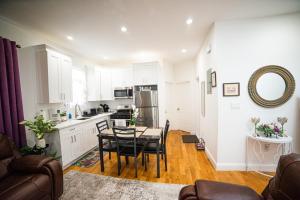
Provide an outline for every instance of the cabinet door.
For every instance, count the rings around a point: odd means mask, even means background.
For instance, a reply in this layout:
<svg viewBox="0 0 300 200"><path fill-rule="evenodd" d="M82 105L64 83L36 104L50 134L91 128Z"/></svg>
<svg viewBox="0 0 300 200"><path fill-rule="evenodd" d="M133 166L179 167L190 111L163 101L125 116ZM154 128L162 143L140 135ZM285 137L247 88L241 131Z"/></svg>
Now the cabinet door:
<svg viewBox="0 0 300 200"><path fill-rule="evenodd" d="M60 84L61 92L61 96L63 101L66 102L72 102L72 62L70 58L63 56L61 60L60 76L61 80L61 86Z"/></svg>
<svg viewBox="0 0 300 200"><path fill-rule="evenodd" d="M101 82L101 73L100 69L99 69L95 67L87 67L87 85L88 101L97 101L101 100L101 90L100 86Z"/></svg>
<svg viewBox="0 0 300 200"><path fill-rule="evenodd" d="M140 64L135 64L133 69L134 71L134 84L137 85L142 85L157 84L158 80L157 65L156 63L142 63Z"/></svg>
<svg viewBox="0 0 300 200"><path fill-rule="evenodd" d="M50 51L47 52L48 66L48 80L49 98L49 103L58 103L62 102L60 90L60 66L61 60L60 55L54 52Z"/></svg>
<svg viewBox="0 0 300 200"><path fill-rule="evenodd" d="M101 70L101 79L100 77L101 85L100 83L101 90L100 88L101 94L101 100L112 100L113 98L112 91L112 87L111 72L107 70L103 70L102 72Z"/></svg>
<svg viewBox="0 0 300 200"><path fill-rule="evenodd" d="M80 128L78 127L76 127L73 133L74 142L72 146L72 154L74 159L75 159L81 156L84 152L84 143L82 141L82 137L83 135Z"/></svg>
<svg viewBox="0 0 300 200"><path fill-rule="evenodd" d="M68 130L63 130L59 132L61 139L60 143L61 145L61 150L62 162L63 166L67 165L68 164L74 159L73 156L72 151L72 147L74 140L73 136L73 132L69 132Z"/></svg>

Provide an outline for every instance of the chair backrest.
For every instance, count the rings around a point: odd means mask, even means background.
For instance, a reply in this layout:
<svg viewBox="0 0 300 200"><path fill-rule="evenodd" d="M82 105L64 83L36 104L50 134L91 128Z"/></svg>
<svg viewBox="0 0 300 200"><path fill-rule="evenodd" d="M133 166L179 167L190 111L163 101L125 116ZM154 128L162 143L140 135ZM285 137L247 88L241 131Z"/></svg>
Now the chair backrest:
<svg viewBox="0 0 300 200"><path fill-rule="evenodd" d="M136 136L136 130L135 128L117 127L112 127L113 131L116 143L117 143L117 149L118 153L120 149L122 147L130 147L134 148L134 154L136 154L136 147L137 143Z"/></svg>
<svg viewBox="0 0 300 200"><path fill-rule="evenodd" d="M277 167L276 173L273 179L272 178L262 194L265 200L273 199L274 200L296 200L300 199L300 154L298 154L292 153L292 154L281 156Z"/></svg>
<svg viewBox="0 0 300 200"><path fill-rule="evenodd" d="M97 123L96 122L96 126L98 130L98 131L100 135L102 131L106 129L109 129L108 121L106 120L102 120L104 121L101 121Z"/></svg>
<svg viewBox="0 0 300 200"><path fill-rule="evenodd" d="M170 124L169 120L166 120L166 122L163 134L164 134L163 137L164 137L163 140L163 144L166 144L167 137L169 129Z"/></svg>

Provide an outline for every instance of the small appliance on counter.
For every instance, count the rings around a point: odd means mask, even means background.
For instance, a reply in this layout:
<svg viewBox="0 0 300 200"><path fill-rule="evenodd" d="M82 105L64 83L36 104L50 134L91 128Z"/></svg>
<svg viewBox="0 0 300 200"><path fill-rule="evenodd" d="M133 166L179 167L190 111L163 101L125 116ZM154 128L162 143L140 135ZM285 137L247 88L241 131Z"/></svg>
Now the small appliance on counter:
<svg viewBox="0 0 300 200"><path fill-rule="evenodd" d="M49 119L56 124L57 124L61 122L60 111L61 110L54 109L50 109L48 110L49 114Z"/></svg>
<svg viewBox="0 0 300 200"><path fill-rule="evenodd" d="M103 108L103 112L109 112L109 106L106 104L101 104L99 105Z"/></svg>

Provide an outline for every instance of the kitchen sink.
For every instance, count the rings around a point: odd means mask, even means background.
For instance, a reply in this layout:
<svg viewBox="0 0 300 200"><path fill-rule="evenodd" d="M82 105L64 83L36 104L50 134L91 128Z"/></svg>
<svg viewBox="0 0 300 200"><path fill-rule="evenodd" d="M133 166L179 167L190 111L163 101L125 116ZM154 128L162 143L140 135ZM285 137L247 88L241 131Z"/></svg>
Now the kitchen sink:
<svg viewBox="0 0 300 200"><path fill-rule="evenodd" d="M80 118L75 119L77 120L86 120L91 118L89 117L82 117Z"/></svg>

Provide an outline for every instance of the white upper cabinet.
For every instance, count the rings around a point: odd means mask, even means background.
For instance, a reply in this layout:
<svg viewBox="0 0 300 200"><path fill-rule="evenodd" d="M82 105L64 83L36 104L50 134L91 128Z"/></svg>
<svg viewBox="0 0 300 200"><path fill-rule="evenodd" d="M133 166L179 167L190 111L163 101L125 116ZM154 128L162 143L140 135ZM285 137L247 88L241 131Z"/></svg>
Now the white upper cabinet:
<svg viewBox="0 0 300 200"><path fill-rule="evenodd" d="M61 62L61 73L60 71L61 79L61 83L60 88L62 99L66 102L72 102L72 61L69 57L63 56Z"/></svg>
<svg viewBox="0 0 300 200"><path fill-rule="evenodd" d="M87 91L88 101L97 101L101 100L101 93L100 89L101 79L101 71L97 68L93 66L88 66L87 69Z"/></svg>
<svg viewBox="0 0 300 200"><path fill-rule="evenodd" d="M72 62L71 58L64 55L53 50L46 45L39 45L31 47L23 48L18 52L21 54L21 62L24 67L27 67L27 65L32 65L30 66L35 72L36 76L36 80L31 80L36 83L37 97L37 103L55 103L72 102ZM25 55L27 56L22 56L22 54Z"/></svg>
<svg viewBox="0 0 300 200"><path fill-rule="evenodd" d="M112 72L108 70L103 70L99 73L101 74L100 82L101 82L100 86L101 100L112 100L113 98L112 81Z"/></svg>
<svg viewBox="0 0 300 200"><path fill-rule="evenodd" d="M133 80L134 85L144 85L157 84L158 82L158 63L156 62L151 62L147 63L139 63L133 64Z"/></svg>
<svg viewBox="0 0 300 200"><path fill-rule="evenodd" d="M133 85L133 72L132 68L124 68L126 69L121 69L113 70L112 73L112 86L113 88L122 87L132 87Z"/></svg>

